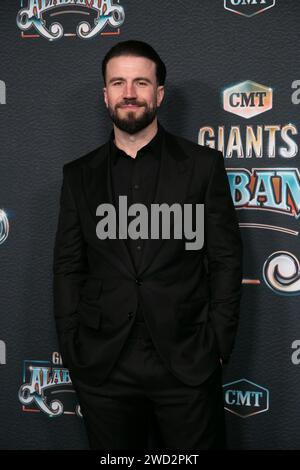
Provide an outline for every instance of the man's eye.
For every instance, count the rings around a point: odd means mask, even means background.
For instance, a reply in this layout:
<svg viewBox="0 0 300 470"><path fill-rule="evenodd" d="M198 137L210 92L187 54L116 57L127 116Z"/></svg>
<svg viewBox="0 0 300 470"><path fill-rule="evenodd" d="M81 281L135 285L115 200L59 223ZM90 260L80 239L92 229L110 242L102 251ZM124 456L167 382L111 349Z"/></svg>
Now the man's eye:
<svg viewBox="0 0 300 470"><path fill-rule="evenodd" d="M140 81L139 84L142 85L146 85L146 82L144 82Z"/></svg>
<svg viewBox="0 0 300 470"><path fill-rule="evenodd" d="M119 80L118 82L114 82L113 85L117 85L121 83Z"/></svg>

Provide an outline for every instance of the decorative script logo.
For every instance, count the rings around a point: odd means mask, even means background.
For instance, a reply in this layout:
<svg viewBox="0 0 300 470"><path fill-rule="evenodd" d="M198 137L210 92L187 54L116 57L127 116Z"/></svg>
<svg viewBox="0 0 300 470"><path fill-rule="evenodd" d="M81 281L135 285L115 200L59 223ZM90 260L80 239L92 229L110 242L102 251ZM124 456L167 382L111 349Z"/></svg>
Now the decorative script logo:
<svg viewBox="0 0 300 470"><path fill-rule="evenodd" d="M113 3L113 0L28 0L27 6L21 9L18 13L16 21L19 28L23 31L27 31L33 28L42 36L50 41L60 39L64 34L64 29L61 23L57 22L47 25L47 21L42 16L49 12L49 18L51 19L55 16L66 16L66 14L81 14L89 17L90 21L81 21L76 28L76 35L82 39L89 39L94 37L100 33L107 25L116 28L123 24L125 17L124 9L121 5Z"/></svg>

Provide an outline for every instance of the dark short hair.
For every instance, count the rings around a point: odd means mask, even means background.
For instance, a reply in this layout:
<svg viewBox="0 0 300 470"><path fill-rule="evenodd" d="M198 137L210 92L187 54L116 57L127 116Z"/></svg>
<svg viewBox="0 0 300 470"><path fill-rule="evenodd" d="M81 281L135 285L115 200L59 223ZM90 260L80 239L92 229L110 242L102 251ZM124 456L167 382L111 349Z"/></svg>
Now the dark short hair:
<svg viewBox="0 0 300 470"><path fill-rule="evenodd" d="M106 68L108 61L114 57L127 56L144 57L149 59L153 61L156 65L156 76L158 85L164 85L166 77L166 67L164 63L158 54L150 45L145 42L136 40L126 40L118 43L109 50L106 54L102 62L102 71L103 79L106 86Z"/></svg>

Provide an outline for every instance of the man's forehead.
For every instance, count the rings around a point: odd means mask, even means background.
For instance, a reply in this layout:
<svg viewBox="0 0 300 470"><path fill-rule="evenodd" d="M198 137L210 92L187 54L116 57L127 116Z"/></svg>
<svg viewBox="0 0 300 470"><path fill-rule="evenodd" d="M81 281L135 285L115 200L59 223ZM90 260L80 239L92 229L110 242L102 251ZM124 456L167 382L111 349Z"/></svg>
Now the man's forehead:
<svg viewBox="0 0 300 470"><path fill-rule="evenodd" d="M129 56L120 56L118 57L114 57L109 60L107 64L107 68L111 70L116 68L121 69L128 70L134 68L134 69L139 68L147 69L152 72L155 68L155 63L151 60L147 58L143 57Z"/></svg>

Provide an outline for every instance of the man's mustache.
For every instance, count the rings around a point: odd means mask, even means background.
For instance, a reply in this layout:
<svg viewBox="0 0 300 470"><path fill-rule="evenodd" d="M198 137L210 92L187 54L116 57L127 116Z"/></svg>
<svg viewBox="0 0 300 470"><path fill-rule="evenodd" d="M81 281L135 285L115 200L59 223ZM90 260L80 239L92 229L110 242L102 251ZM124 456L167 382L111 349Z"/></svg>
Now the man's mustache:
<svg viewBox="0 0 300 470"><path fill-rule="evenodd" d="M130 101L127 102L125 102L118 105L118 107L123 107L128 105L143 106L145 105L142 103Z"/></svg>

